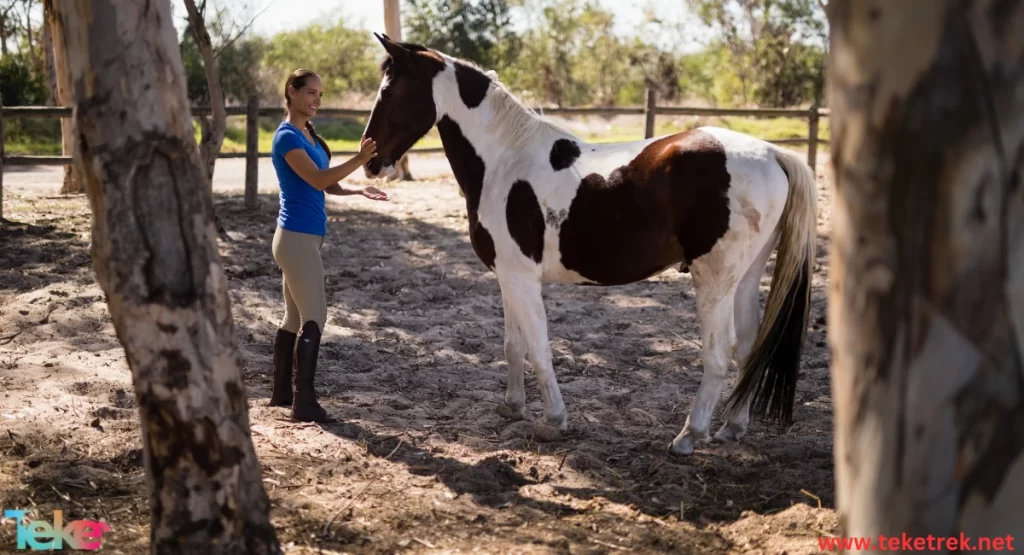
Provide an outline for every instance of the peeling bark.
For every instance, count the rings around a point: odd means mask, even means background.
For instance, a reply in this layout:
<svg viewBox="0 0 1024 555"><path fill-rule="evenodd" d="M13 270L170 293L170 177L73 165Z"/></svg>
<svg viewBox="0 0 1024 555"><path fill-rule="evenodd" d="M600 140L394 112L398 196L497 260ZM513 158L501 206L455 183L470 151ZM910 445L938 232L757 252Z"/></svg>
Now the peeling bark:
<svg viewBox="0 0 1024 555"><path fill-rule="evenodd" d="M829 316L836 426L836 498L844 536L874 537L895 535L970 537L975 548L980 537L1024 537L1024 520L1010 504L1024 497L1024 195L1019 183L1024 161L1024 2L991 0L831 0L827 7L831 30L829 89L833 136L831 151L835 175Z"/></svg>
<svg viewBox="0 0 1024 555"><path fill-rule="evenodd" d="M237 358L230 301L214 233L212 199L192 131L184 71L172 23L169 0L78 0L55 5L74 91L76 136L74 161L82 173L92 208L93 260L98 283L103 287L116 331L131 369L141 417L145 468L151 495L151 553L282 553L269 518L269 501L261 483L260 467L251 441L245 391Z"/></svg>
<svg viewBox="0 0 1024 555"><path fill-rule="evenodd" d="M53 52L54 73L56 78L55 85L55 94L57 105L62 106L71 106L73 102L71 86L71 78L65 55L64 33L61 20L56 15L58 0L43 0L45 24L49 29ZM64 174L60 193L65 194L85 193L85 189L78 168L73 164L64 165ZM61 118L62 156L72 156L75 129L71 118Z"/></svg>

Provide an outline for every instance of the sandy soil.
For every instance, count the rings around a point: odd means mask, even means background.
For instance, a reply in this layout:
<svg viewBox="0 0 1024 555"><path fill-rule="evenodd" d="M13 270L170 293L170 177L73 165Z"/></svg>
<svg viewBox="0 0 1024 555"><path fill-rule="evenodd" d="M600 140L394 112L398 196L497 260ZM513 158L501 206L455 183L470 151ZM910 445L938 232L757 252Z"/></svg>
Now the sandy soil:
<svg viewBox="0 0 1024 555"><path fill-rule="evenodd" d="M394 200L386 204L351 196L331 203L329 236L322 252L326 264L329 317L317 379L322 403L344 421L323 427L290 423L285 409L268 408L273 333L283 312L279 274L270 253L278 201L262 167L260 208L254 213L243 208L233 164L218 165L217 208L232 238L222 243L255 441L279 536L288 553L622 553L818 553L817 536L834 534L831 404L825 322L828 189L821 184L820 244L809 335L792 428L780 430L756 424L740 444L702 444L692 458L668 457L664 448L681 427L700 380L699 336L689 275L670 272L640 283L612 288L546 286L544 290L556 370L569 413L571 430L560 443L538 444L531 439L529 422L509 423L494 413L505 389L502 312L497 281L475 257L468 241L464 201L444 170L417 182L386 185ZM102 542L106 553L146 553L149 528L138 419L130 374L90 266L88 205L84 196L58 196L55 172L24 171L6 175L5 214L10 221L0 226L0 507L33 509L33 517L51 521L54 508L64 510L64 519L105 519L113 529ZM539 418L541 401L531 371L526 381L529 409ZM0 526L0 551L14 550L14 527L9 519ZM772 266L761 281L766 294Z"/></svg>

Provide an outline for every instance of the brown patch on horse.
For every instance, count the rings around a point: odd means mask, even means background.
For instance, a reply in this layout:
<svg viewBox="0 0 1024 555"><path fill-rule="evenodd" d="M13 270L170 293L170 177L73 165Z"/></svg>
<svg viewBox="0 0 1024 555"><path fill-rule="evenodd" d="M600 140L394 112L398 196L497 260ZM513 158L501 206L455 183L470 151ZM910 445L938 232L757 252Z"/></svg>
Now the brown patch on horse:
<svg viewBox="0 0 1024 555"><path fill-rule="evenodd" d="M576 142L566 138L562 138L555 141L553 145L549 156L549 160L553 170L560 171L571 167L579 157L581 153L579 146Z"/></svg>
<svg viewBox="0 0 1024 555"><path fill-rule="evenodd" d="M368 169L375 175L385 166L391 165L398 160L424 135L433 127L437 117L436 106L433 96L433 78L445 68L445 62L439 54L420 45L409 43L396 43L385 37L378 37L389 54L380 65L381 76L390 80L386 88L380 91L380 97L372 109L364 136L373 138L377 143L377 156L367 163ZM382 136L387 137L383 142L377 139Z"/></svg>
<svg viewBox="0 0 1024 555"><path fill-rule="evenodd" d="M560 231L560 248L563 266L580 274L586 279L605 285L618 285L638 281L677 264L688 266L693 260L709 252L729 228L730 212L728 194L731 179L727 170L725 148L713 135L699 130L692 130L654 141L628 164L612 171L607 178L595 173L584 176Z"/></svg>
<svg viewBox="0 0 1024 555"><path fill-rule="evenodd" d="M750 228L753 233L759 233L760 229L760 221L761 215L746 197L741 197L739 201L742 214L746 220Z"/></svg>
<svg viewBox="0 0 1024 555"><path fill-rule="evenodd" d="M460 97L465 105L470 109L478 107L484 100L491 84L491 79L480 71L466 63L461 61L455 61L455 75Z"/></svg>
<svg viewBox="0 0 1024 555"><path fill-rule="evenodd" d="M507 223L510 234L519 247L523 254L538 263L542 261L544 244L545 220L535 193L529 183L523 180L517 180L511 187L506 205L506 215Z"/></svg>
<svg viewBox="0 0 1024 555"><path fill-rule="evenodd" d="M479 258L489 269L494 270L495 266L496 251L492 237L484 225L474 217L470 225L470 237L472 248Z"/></svg>
<svg viewBox="0 0 1024 555"><path fill-rule="evenodd" d="M462 132L458 124L446 115L442 117L437 126L445 152L455 178L461 189L466 200L471 243L478 257L490 268L494 269L495 251L493 239L487 229L477 220L485 170L485 163Z"/></svg>

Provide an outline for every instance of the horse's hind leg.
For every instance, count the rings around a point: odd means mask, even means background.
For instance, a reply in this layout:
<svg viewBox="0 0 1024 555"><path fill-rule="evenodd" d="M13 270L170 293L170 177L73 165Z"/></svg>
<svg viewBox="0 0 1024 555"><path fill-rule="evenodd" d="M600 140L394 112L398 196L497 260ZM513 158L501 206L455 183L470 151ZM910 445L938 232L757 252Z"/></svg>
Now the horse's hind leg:
<svg viewBox="0 0 1024 555"><path fill-rule="evenodd" d="M735 296L735 321L737 340L734 359L739 373L743 371L744 363L752 350L758 333L760 320L760 283L766 265L774 249L777 236L773 234L741 280ZM736 441L746 433L749 421L750 396L729 411L726 417L726 421L715 435L715 439L721 441Z"/></svg>
<svg viewBox="0 0 1024 555"><path fill-rule="evenodd" d="M735 282L731 284L716 282L725 273L717 273L703 267L704 272L692 267L701 330L702 342L703 373L700 385L690 413L683 428L669 446L670 452L677 455L688 455L693 453L695 443L709 438L710 420L724 387L726 374L736 341L734 318L734 299L737 286Z"/></svg>

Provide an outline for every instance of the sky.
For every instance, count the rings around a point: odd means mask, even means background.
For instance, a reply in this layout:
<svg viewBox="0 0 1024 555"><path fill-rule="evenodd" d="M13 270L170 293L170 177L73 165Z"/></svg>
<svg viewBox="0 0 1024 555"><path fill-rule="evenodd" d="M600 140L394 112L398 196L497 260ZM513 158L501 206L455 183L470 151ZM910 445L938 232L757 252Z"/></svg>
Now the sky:
<svg viewBox="0 0 1024 555"><path fill-rule="evenodd" d="M256 16L252 29L256 34L270 35L280 31L299 28L316 21L335 21L342 17L351 26L371 31L384 32L383 0L208 0L211 6L227 8L234 13L247 13L246 21ZM616 33L625 34L632 31L645 18L645 7L656 6L656 16L674 22L684 21L685 15L684 0L597 0L600 4L615 15ZM175 27L181 32L184 28L185 9L183 0L171 0L175 16ZM691 45L675 45L684 48Z"/></svg>

